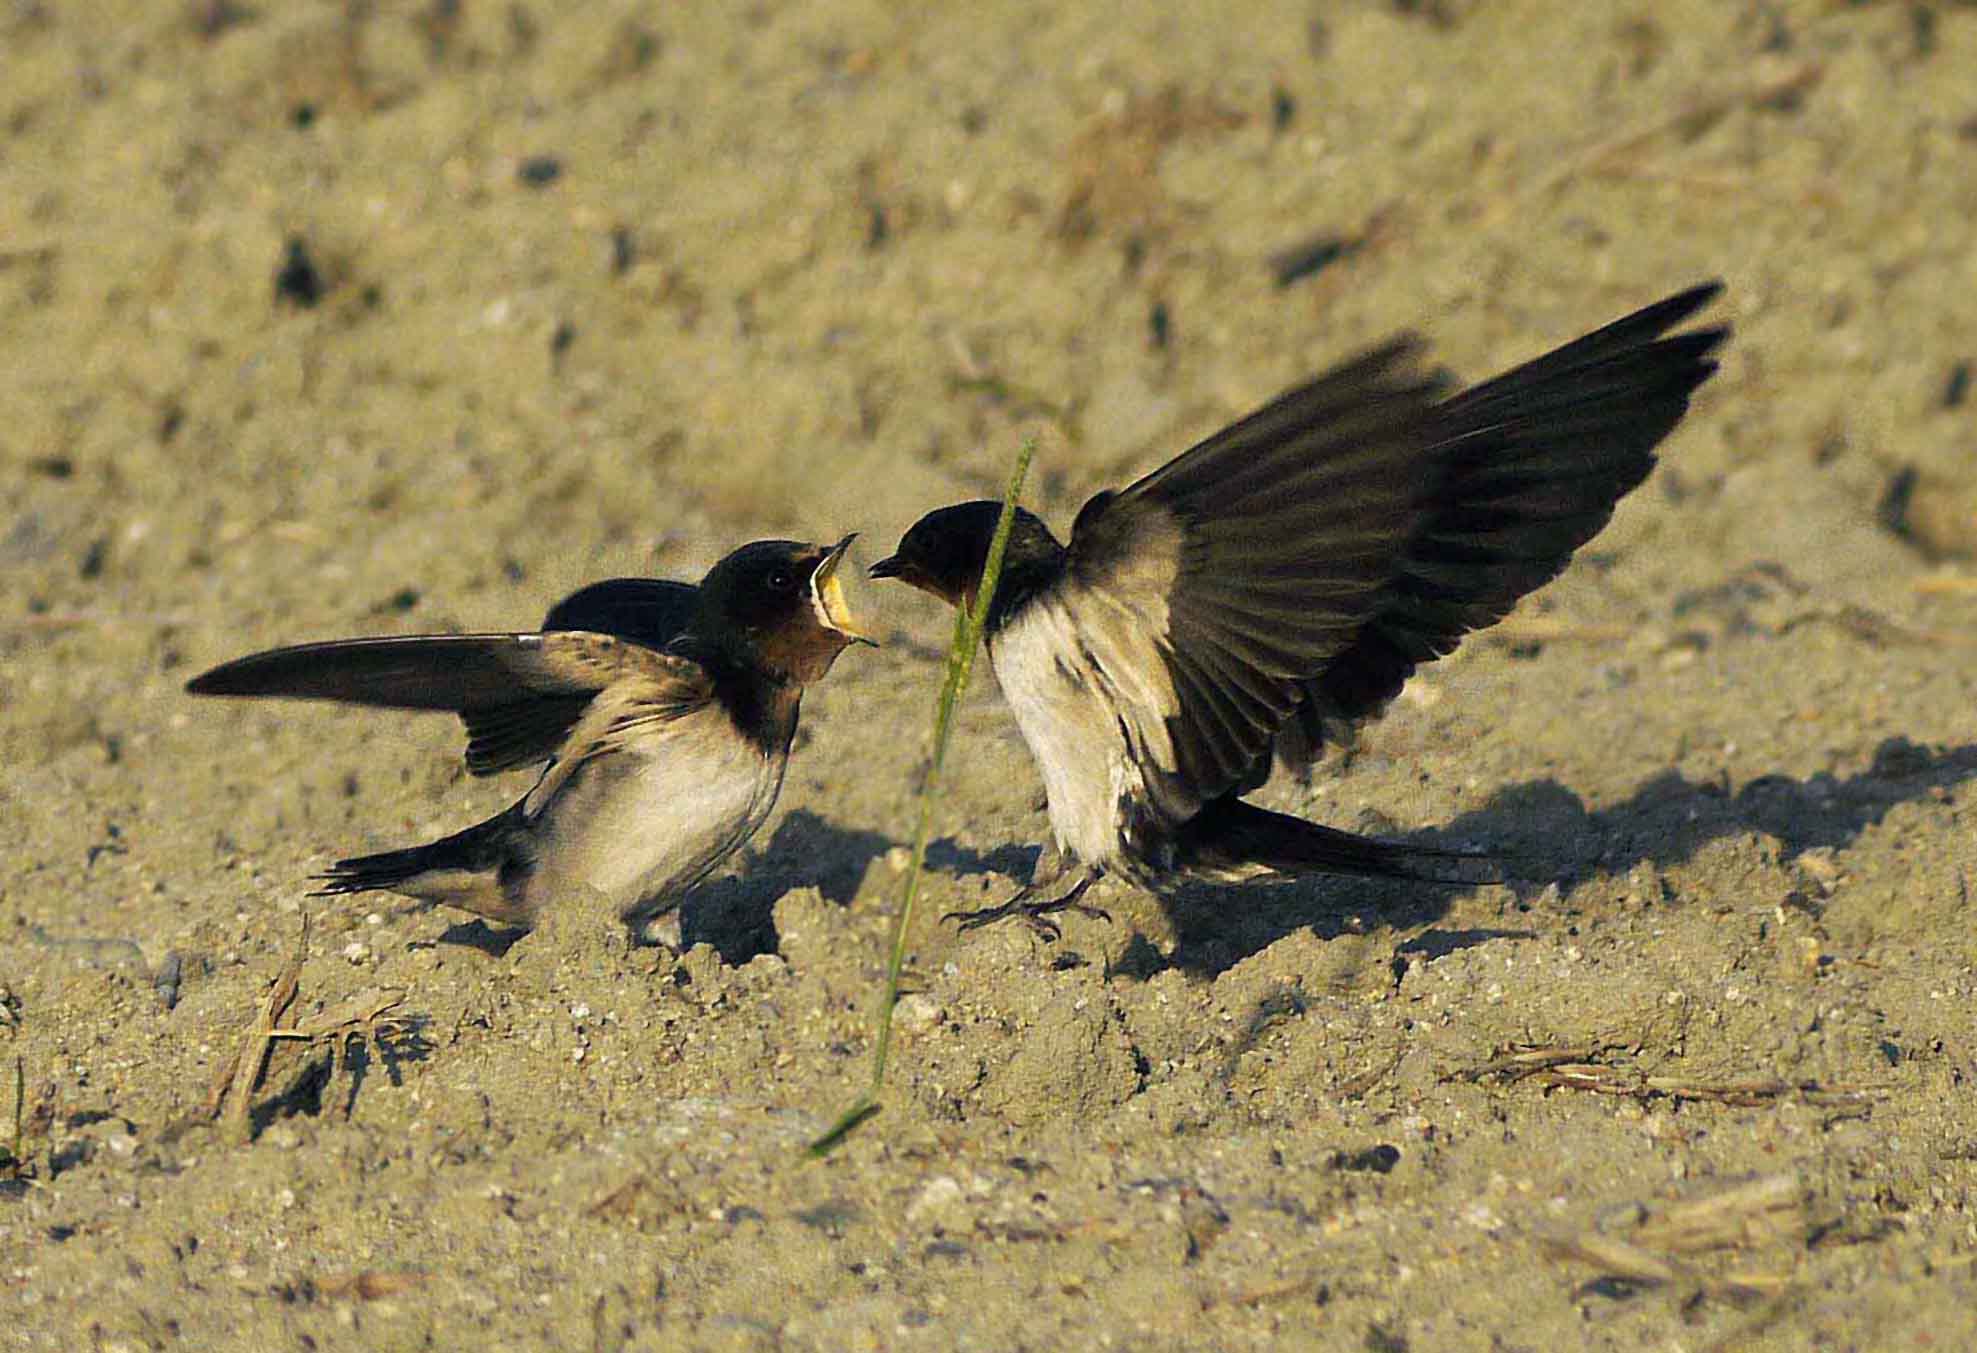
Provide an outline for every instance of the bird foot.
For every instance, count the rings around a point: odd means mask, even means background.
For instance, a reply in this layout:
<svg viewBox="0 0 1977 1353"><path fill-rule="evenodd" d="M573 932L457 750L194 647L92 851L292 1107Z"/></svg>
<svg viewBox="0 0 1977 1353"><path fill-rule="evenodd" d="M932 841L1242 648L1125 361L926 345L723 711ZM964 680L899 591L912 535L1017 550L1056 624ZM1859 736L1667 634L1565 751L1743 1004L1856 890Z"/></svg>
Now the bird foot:
<svg viewBox="0 0 1977 1353"><path fill-rule="evenodd" d="M1034 891L1033 886L1022 889L1007 902L998 906L971 911L947 913L942 920L955 922L959 930L965 932L1004 920L1021 919L1045 942L1055 942L1061 938L1061 928L1051 916L1066 911L1074 911L1093 919L1111 922L1109 913L1098 907L1083 903L1079 900L1094 880L1086 876L1060 896L1037 902L1026 901Z"/></svg>

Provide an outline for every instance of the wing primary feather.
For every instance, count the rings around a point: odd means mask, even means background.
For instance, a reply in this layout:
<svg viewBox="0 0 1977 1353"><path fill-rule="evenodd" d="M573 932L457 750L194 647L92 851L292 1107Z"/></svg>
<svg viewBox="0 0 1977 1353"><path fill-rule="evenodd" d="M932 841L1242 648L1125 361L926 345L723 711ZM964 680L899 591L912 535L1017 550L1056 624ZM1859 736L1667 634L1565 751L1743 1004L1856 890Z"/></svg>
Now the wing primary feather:
<svg viewBox="0 0 1977 1353"><path fill-rule="evenodd" d="M1418 664L1452 652L1464 634L1497 622L1525 595L1558 575L1576 551L1608 523L1618 500L1644 480L1655 464L1654 449L1681 420L1695 391L1719 369L1714 354L1729 335L1725 325L1668 335L1721 292L1721 283L1712 282L1677 293L1437 404L1432 440L1448 466L1432 510L1398 565L1388 599L1345 651L1304 687L1312 717L1301 719L1300 738L1329 720L1349 724L1382 711ZM1280 759L1302 765L1318 746L1314 738L1299 746L1279 744Z"/></svg>

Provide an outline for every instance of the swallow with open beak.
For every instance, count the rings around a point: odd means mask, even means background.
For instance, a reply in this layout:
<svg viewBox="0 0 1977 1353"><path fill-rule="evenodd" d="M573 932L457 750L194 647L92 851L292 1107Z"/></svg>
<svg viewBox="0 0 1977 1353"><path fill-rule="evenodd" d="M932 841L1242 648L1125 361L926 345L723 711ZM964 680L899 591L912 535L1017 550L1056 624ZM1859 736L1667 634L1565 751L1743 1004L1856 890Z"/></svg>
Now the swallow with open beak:
<svg viewBox="0 0 1977 1353"><path fill-rule="evenodd" d="M1304 769L1326 742L1383 710L1417 666L1451 652L1464 634L1499 621L1521 597L1553 578L1654 465L1653 450L1683 416L1728 329L1669 333L1721 291L1715 282L1670 297L1483 384L1454 395L1417 365L1419 339L1405 334L1291 391L1122 490L1097 493L1079 511L1066 546L1035 516L1019 509L985 627L990 662L1043 778L1054 839L1030 884L1008 904L959 917L965 927L1017 914L1054 937L1048 913L1071 907L1102 873L1156 890L1187 875L1223 882L1327 873L1450 881L1435 864L1472 856L1368 839L1245 803L1277 763ZM978 500L923 516L870 575L898 579L957 606L974 604L1000 504ZM1063 892L1036 899L1070 874Z"/></svg>
<svg viewBox="0 0 1977 1353"><path fill-rule="evenodd" d="M547 762L533 788L498 816L431 844L343 860L321 878L325 895L385 890L457 908L506 925L532 927L565 889L584 885L601 892L633 926L668 909L754 835L771 811L783 781L804 687L823 678L846 645L873 642L854 623L837 573L854 535L832 547L773 540L744 545L717 563L698 584L619 578L583 588L552 608L540 633L393 636L308 644L251 655L212 669L187 684L191 694L290 697L458 713L467 727L467 768L478 776Z"/></svg>

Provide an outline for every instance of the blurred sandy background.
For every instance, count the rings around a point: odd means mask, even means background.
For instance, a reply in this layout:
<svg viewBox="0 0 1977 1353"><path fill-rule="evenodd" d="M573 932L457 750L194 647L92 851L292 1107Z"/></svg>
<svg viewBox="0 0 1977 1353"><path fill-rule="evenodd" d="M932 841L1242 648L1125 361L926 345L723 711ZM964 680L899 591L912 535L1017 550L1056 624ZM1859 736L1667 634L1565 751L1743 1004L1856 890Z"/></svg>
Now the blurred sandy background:
<svg viewBox="0 0 1977 1353"><path fill-rule="evenodd" d="M941 15L887 5L13 3L0 14L0 934L0 1135L19 1127L0 1162L0 1279L17 1348L1474 1348L1955 1348L1977 1343L1977 1034L1971 801L1977 532L1977 7L1951 3L972 5ZM306 876L338 855L423 840L501 806L522 786L467 782L447 720L184 698L189 674L260 645L354 634L526 626L580 582L626 572L690 578L743 539L864 530L867 562L927 507L992 491L1024 434L1042 439L1029 503L1064 525L1081 502L1358 347L1410 326L1474 379L1711 275L1737 335L1658 471L1572 571L1502 629L1421 676L1350 764L1268 801L1333 822L1511 850L1557 885L1454 894L1352 882L1117 906L1047 947L1013 927L958 938L937 914L1006 894L1046 830L1034 774L988 682L968 702L886 1112L824 1164L797 1151L856 1091L946 616L903 590L859 589L889 647L849 654L814 694L780 811L739 868L685 910L681 956L591 932L504 937L380 897L305 902ZM402 992L400 1036L336 1066L327 1043L277 1050L243 1143L201 1108L291 954L310 913L297 1019L379 987Z"/></svg>

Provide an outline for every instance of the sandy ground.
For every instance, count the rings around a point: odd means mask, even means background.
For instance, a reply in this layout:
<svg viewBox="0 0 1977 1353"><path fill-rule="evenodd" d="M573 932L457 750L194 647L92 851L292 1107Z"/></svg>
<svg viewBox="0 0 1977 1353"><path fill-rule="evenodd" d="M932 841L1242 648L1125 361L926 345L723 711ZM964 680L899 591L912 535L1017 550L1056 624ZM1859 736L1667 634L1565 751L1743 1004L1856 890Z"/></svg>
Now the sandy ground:
<svg viewBox="0 0 1977 1353"><path fill-rule="evenodd" d="M1977 1346L1977 951L1971 923L1977 410L1977 9L1924 3L1386 4L1106 7L980 5L941 19L873 5L22 3L0 15L0 734L1 1127L0 1346L49 1349L744 1348L1942 1349ZM1335 823L1503 850L1537 881L1457 892L1347 882L1108 903L1049 946L1016 927L958 936L938 914L1005 894L1046 832L1035 776L988 682L965 705L886 1111L823 1163L799 1150L857 1090L947 616L907 591L859 590L889 646L850 653L812 698L781 810L741 864L684 909L678 955L580 918L520 940L382 897L306 900L307 875L338 855L426 839L504 804L520 784L469 782L447 719L186 699L190 673L262 645L352 634L527 626L575 584L623 572L690 577L742 539L865 530L868 562L925 508L992 489L1026 432L1043 444L1030 502L1054 518L1324 364L1405 326L1425 329L1450 368L1476 378L1695 280L1723 275L1736 339L1655 476L1571 571L1504 626L1421 676L1350 762L1266 799ZM376 1043L281 1045L242 1130L202 1108L295 949L309 917L295 1021L380 987L401 995ZM1282 286L1272 259L1328 235L1354 247Z"/></svg>

